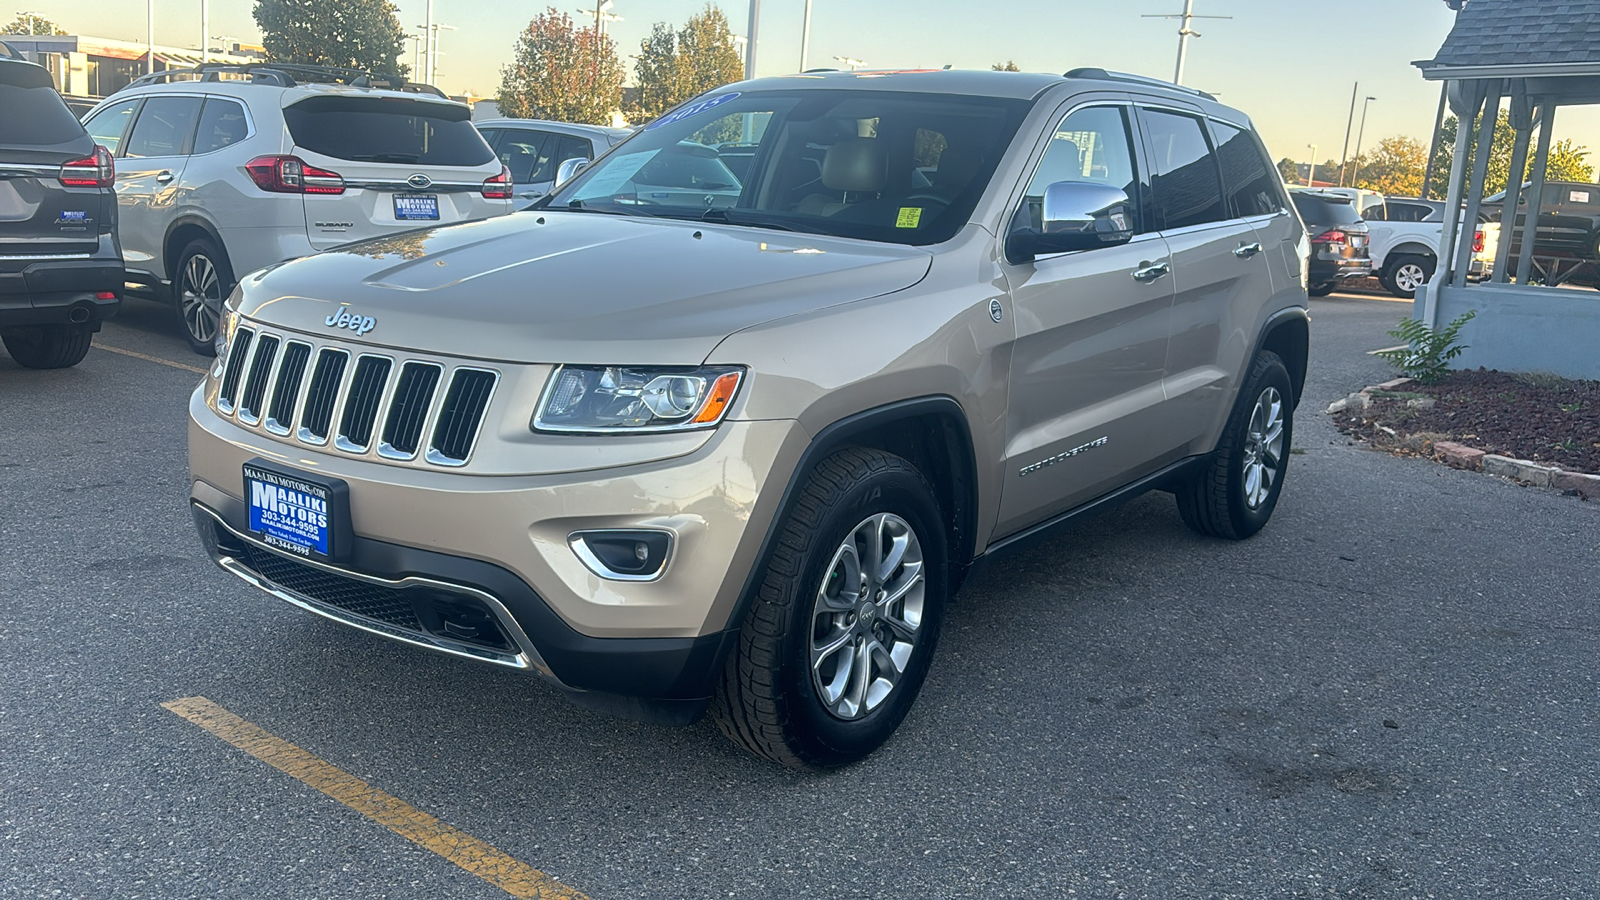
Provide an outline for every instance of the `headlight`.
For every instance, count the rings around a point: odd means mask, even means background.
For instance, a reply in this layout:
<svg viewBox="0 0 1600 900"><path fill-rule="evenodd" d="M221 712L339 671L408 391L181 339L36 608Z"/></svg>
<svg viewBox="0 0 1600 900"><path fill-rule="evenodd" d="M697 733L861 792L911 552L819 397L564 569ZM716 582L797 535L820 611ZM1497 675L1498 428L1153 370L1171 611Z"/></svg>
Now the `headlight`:
<svg viewBox="0 0 1600 900"><path fill-rule="evenodd" d="M634 433L685 430L715 426L725 416L741 380L744 369L732 367L705 367L699 368L559 366L551 376L532 421L533 430L548 432L608 433L623 432Z"/></svg>
<svg viewBox="0 0 1600 900"><path fill-rule="evenodd" d="M228 308L225 304L214 339L215 357L220 364L225 358L228 346L238 325L240 316L236 310Z"/></svg>

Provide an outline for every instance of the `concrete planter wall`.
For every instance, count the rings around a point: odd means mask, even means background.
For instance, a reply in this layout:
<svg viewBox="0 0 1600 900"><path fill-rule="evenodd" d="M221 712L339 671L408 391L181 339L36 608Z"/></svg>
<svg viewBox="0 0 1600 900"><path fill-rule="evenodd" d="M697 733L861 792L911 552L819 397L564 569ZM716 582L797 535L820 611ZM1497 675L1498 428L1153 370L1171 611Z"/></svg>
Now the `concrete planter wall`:
<svg viewBox="0 0 1600 900"><path fill-rule="evenodd" d="M1487 368L1510 372L1547 372L1569 378L1600 380L1600 289L1481 284L1459 288L1447 285L1429 286L1438 293L1435 327L1442 327L1468 311L1476 310L1476 317L1465 325L1458 340L1469 347L1455 362L1456 369ZM1424 318L1425 291L1418 291L1414 316Z"/></svg>

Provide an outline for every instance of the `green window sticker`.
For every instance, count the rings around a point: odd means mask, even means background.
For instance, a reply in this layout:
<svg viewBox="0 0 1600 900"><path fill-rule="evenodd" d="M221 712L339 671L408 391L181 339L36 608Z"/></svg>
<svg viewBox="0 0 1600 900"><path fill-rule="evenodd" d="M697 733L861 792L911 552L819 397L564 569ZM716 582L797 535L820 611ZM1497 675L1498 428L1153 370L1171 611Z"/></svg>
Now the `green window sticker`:
<svg viewBox="0 0 1600 900"><path fill-rule="evenodd" d="M915 228L919 227L923 209L919 207L902 207L899 211L896 223L896 228Z"/></svg>

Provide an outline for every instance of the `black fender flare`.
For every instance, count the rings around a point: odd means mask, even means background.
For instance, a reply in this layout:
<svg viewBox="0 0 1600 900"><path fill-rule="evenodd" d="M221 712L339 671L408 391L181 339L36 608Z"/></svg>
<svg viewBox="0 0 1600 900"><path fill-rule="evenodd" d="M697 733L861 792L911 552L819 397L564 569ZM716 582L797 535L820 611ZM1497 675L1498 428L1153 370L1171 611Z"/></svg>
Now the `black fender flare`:
<svg viewBox="0 0 1600 900"><path fill-rule="evenodd" d="M1292 306L1276 311L1264 321L1258 333L1253 350L1246 362L1247 368L1260 352L1268 347L1274 332L1287 325L1297 326L1304 329L1306 336L1304 352L1299 359L1284 359L1295 393L1296 408L1303 396L1309 361L1310 314L1306 307ZM1241 378L1241 391L1243 386Z"/></svg>

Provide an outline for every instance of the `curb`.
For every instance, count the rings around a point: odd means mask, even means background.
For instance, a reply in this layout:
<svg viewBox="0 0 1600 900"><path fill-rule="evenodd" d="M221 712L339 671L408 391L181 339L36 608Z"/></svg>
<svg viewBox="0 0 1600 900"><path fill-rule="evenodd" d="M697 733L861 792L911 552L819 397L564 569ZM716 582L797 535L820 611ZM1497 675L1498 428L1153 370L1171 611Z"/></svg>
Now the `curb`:
<svg viewBox="0 0 1600 900"><path fill-rule="evenodd" d="M1507 478L1528 485L1555 489L1567 494L1574 494L1585 500L1600 500L1600 474L1574 472L1525 460L1494 454L1457 442L1442 441L1432 444L1432 458L1454 468ZM1413 383L1413 379L1399 378L1377 385L1368 387L1330 405L1326 412L1334 414L1351 409L1365 410L1372 405L1375 393L1395 391Z"/></svg>

